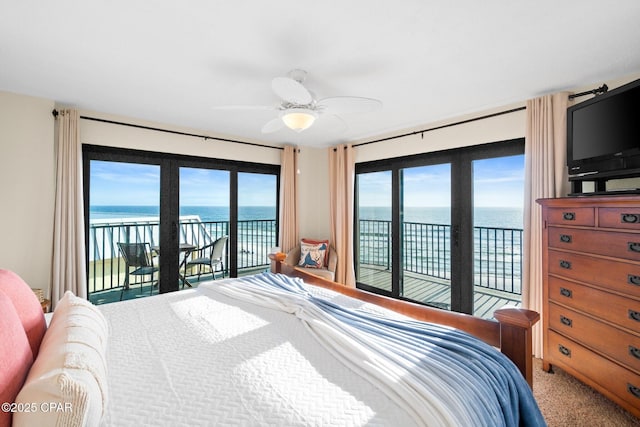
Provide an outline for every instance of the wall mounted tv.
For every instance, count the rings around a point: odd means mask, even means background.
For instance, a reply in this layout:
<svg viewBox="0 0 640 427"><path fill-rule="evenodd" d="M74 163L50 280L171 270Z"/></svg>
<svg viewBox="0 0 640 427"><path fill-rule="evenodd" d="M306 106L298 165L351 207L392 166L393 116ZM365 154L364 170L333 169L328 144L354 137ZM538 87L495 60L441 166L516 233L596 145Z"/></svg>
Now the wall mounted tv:
<svg viewBox="0 0 640 427"><path fill-rule="evenodd" d="M588 100L572 106L567 109L567 162L570 176L605 172L609 175L627 175L634 169L640 169L640 79L630 83Z"/></svg>

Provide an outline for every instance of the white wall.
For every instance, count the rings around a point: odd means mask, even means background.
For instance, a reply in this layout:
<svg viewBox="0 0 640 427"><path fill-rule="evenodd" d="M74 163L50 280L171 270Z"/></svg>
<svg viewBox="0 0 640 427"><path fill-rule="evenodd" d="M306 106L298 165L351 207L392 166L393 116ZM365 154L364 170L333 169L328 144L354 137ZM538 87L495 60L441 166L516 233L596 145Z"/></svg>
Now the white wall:
<svg viewBox="0 0 640 427"><path fill-rule="evenodd" d="M54 134L53 101L8 93L0 91L0 268L14 270L33 288L49 289L51 266L55 178Z"/></svg>
<svg viewBox="0 0 640 427"><path fill-rule="evenodd" d="M403 156L500 141L525 137L526 110L515 112L423 133L370 144L357 146L355 152L355 159L357 163L393 157ZM525 106L522 103L454 118L446 121L428 124L418 127L395 133L395 135L399 135L437 127L442 125L466 120ZM376 139L381 139L392 135L383 135Z"/></svg>
<svg viewBox="0 0 640 427"><path fill-rule="evenodd" d="M525 137L526 109L515 112L424 133L356 147L355 158L356 163L448 149L494 142ZM399 135L488 115L525 106L526 100L523 102L454 118L444 121L429 124L395 133ZM640 72L625 77L613 80L596 82L590 85L571 89L569 92L576 93L591 90L606 83L610 90L640 78ZM610 183L608 189L640 187L640 178L614 181ZM589 99L590 96L575 99L576 103ZM395 134L381 136L371 139L381 139Z"/></svg>
<svg viewBox="0 0 640 427"><path fill-rule="evenodd" d="M280 164L281 150L275 148L261 147L222 141L175 134L115 124L83 119L80 123L80 135L82 143L114 147L128 148L151 151L189 155L213 158L273 164ZM82 116L114 121L199 135L204 134L212 137L219 136L229 139L233 139L221 135L209 134L196 130L175 127L123 117L108 115L87 111L81 111Z"/></svg>

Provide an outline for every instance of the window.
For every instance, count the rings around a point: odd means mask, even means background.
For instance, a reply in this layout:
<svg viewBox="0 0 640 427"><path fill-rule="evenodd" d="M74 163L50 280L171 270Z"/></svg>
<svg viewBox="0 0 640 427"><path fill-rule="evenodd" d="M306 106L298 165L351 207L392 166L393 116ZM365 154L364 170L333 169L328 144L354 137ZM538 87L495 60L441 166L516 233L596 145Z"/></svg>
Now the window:
<svg viewBox="0 0 640 427"><path fill-rule="evenodd" d="M208 252L197 253L196 249L207 245L224 236L228 236L221 263L216 264L216 277L249 274L268 267L267 251L277 243L277 198L279 183L279 166L201 158L85 145L83 149L84 162L86 237L89 297L95 304L132 298L187 288L212 277L209 268L188 265L197 256L209 256ZM153 264L153 274L134 274L137 268L128 264L119 243L138 244L145 246L149 262ZM122 292L126 280L129 290Z"/></svg>
<svg viewBox="0 0 640 427"><path fill-rule="evenodd" d="M366 163L356 165L356 201L355 262L358 287L398 298L411 300L441 308L489 317L497 306L508 301L519 303L521 298L520 280L522 256L522 217L524 166L524 139Z"/></svg>

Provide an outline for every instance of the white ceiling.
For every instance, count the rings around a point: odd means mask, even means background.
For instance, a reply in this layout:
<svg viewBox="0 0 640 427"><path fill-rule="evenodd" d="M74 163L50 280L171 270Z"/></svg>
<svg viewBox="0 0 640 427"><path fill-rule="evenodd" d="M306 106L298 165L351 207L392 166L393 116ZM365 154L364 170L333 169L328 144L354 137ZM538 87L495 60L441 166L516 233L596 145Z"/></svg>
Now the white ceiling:
<svg viewBox="0 0 640 427"><path fill-rule="evenodd" d="M465 114L529 99L546 93L588 85L640 72L640 0L548 0L526 1L498 0L427 1L423 0L189 0L51 0L0 0L0 90L46 98L78 108L190 128L243 140L321 146L366 139ZM313 127L299 134L286 129L265 136L260 127L278 114L274 111L224 111L215 107L235 105L276 105L280 102L271 90L271 80L297 67L309 71L305 85L319 98L344 95L376 98L384 102L381 111L342 116L348 128L341 132L331 116L321 116Z"/></svg>

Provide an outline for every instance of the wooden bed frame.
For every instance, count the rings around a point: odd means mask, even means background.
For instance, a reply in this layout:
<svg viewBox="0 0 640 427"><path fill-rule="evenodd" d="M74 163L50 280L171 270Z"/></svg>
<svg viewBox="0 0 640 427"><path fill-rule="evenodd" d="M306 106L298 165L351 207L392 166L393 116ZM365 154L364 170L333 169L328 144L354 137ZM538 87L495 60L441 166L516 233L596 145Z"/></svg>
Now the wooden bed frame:
<svg viewBox="0 0 640 427"><path fill-rule="evenodd" d="M333 290L342 294L384 307L416 319L450 326L470 333L488 344L497 348L516 364L530 386L533 380L532 337L531 330L533 325L539 320L540 316L537 312L518 308L509 308L499 309L494 312L494 317L497 321L480 318L465 314L443 310L380 295L339 284L305 272L283 262L287 254L279 253L270 255L272 272L301 278L307 283Z"/></svg>

